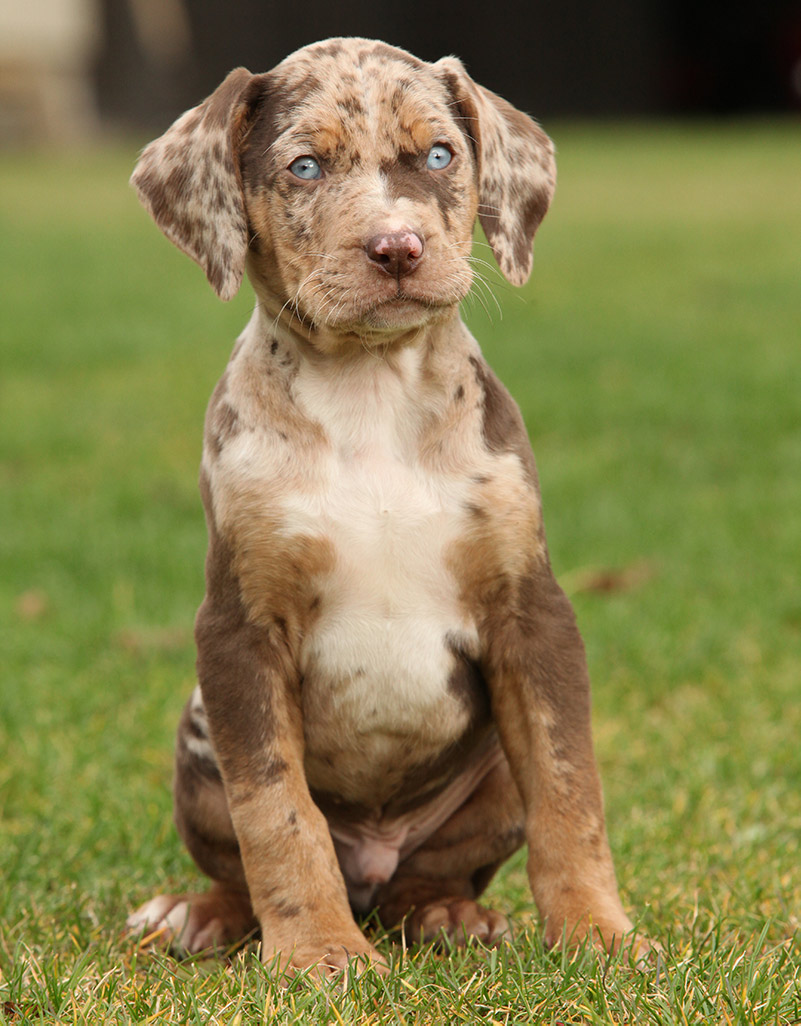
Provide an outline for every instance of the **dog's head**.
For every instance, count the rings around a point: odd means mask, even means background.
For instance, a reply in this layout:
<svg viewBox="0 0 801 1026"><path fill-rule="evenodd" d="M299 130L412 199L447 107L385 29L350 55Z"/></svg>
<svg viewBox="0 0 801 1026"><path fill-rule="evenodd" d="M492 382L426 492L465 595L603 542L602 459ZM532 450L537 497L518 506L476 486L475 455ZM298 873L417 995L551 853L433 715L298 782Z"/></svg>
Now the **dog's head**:
<svg viewBox="0 0 801 1026"><path fill-rule="evenodd" d="M477 215L503 274L512 284L523 285L532 270L532 240L554 194L555 170L551 141L531 119L472 81L456 57L430 64L382 43L359 39L333 39L298 50L266 75L235 69L206 101L185 114L143 152L132 179L142 201L167 236L202 266L214 290L225 300L236 294L246 267L260 299L271 307L284 307L307 324L342 333L366 334L416 328L464 299L473 280L470 259L473 226Z"/></svg>

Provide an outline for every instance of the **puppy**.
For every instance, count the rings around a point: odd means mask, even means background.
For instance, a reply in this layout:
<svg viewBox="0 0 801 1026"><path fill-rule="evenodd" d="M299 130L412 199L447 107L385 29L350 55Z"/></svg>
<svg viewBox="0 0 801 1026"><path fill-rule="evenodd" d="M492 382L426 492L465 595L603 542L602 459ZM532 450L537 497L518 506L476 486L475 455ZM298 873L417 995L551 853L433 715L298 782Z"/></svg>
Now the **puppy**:
<svg viewBox="0 0 801 1026"><path fill-rule="evenodd" d="M458 311L473 282L470 244L477 216L505 278L521 286L531 273L533 239L556 185L552 144L535 122L472 80L455 57L427 63L381 42L336 38L301 49L265 75L236 69L211 96L144 150L131 181L162 231L201 266L220 298L231 299L248 271L257 306L208 405L200 482L209 534L205 596L196 620L198 685L185 708L178 735L174 792L176 825L191 854L213 883L207 893L156 896L129 919L132 929L156 931L190 952L226 944L259 927L265 956L292 966L342 970L354 956L381 961L352 915L376 910L386 927L402 923L413 938L475 936L491 944L507 931L506 919L476 901L501 863L526 842L531 886L550 943L589 936L611 949L633 928L618 897L590 731L590 692L584 652L573 613L549 566L535 463L517 406L486 364Z"/></svg>

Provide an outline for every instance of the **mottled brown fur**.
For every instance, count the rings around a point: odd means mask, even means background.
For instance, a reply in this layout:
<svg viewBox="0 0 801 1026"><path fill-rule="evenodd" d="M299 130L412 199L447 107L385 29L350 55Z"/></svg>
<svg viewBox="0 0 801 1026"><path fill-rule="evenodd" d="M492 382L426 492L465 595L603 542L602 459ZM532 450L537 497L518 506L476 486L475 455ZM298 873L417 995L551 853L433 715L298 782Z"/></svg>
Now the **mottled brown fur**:
<svg viewBox="0 0 801 1026"><path fill-rule="evenodd" d="M527 840L532 889L552 943L566 931L614 945L631 926L617 896L590 733L588 675L573 612L552 575L546 547L536 469L520 413L459 318L458 305L470 288L472 229L478 216L503 273L516 285L529 277L533 236L550 202L555 180L552 145L537 124L473 82L455 57L428 64L381 42L342 38L305 48L262 76L237 68L213 94L144 151L132 181L164 232L200 264L223 299L234 295L247 269L258 304L208 405L201 485L209 535L205 597L196 621L198 685L181 720L176 756L176 823L198 865L216 881L208 896L160 896L131 918L133 928L159 928L191 951L259 925L266 957L278 952L291 965L343 969L354 955L381 961L350 913L376 906L387 926L407 918L408 933L424 939L444 930L459 942L466 932L493 943L506 931L506 919L475 901L503 860Z"/></svg>

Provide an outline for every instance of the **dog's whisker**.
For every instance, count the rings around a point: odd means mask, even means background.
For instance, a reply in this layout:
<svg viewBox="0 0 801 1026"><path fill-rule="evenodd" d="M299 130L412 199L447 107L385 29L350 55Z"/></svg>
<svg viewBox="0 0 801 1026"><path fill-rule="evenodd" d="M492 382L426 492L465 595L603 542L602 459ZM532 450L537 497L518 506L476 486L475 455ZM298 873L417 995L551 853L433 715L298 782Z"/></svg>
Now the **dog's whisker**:
<svg viewBox="0 0 801 1026"><path fill-rule="evenodd" d="M299 306L301 291L308 281L317 271L313 271L298 287L293 295L289 297L279 310L272 322L271 334L275 334L281 318L285 311L289 310L290 314L289 327L291 328L292 320L297 319L299 324L303 324L303 317Z"/></svg>
<svg viewBox="0 0 801 1026"><path fill-rule="evenodd" d="M318 304L324 321L328 324L333 323L333 318L340 307L347 301L348 295L347 290L343 295L341 286L336 284L330 286L326 292L318 298ZM339 300L332 311L330 308L330 298L339 294L340 296ZM326 306L330 309L326 313Z"/></svg>
<svg viewBox="0 0 801 1026"><path fill-rule="evenodd" d="M473 249L478 248L489 250L491 252L493 252L492 247L488 242L481 241L480 239L473 239Z"/></svg>
<svg viewBox="0 0 801 1026"><path fill-rule="evenodd" d="M288 306L300 324L303 324L305 319L300 309L300 303L304 292L310 284L313 290L316 286L313 279L322 273L319 268L314 268L307 276L297 287L293 295L284 305L279 313L279 316Z"/></svg>
<svg viewBox="0 0 801 1026"><path fill-rule="evenodd" d="M494 290L491 284L479 271L475 270L473 280L473 288L477 296L480 295L492 300L501 320L503 319L503 309L495 294Z"/></svg>
<svg viewBox="0 0 801 1026"><path fill-rule="evenodd" d="M470 262L474 275L482 280L490 290L500 289L508 293L509 289L508 284L500 277L496 266L478 257L471 256ZM486 268L488 274L484 273L480 268Z"/></svg>
<svg viewBox="0 0 801 1026"><path fill-rule="evenodd" d="M350 297L349 292L346 292L341 298L340 300L328 314L327 321L331 326L336 325L337 321L336 319L340 311L348 301Z"/></svg>

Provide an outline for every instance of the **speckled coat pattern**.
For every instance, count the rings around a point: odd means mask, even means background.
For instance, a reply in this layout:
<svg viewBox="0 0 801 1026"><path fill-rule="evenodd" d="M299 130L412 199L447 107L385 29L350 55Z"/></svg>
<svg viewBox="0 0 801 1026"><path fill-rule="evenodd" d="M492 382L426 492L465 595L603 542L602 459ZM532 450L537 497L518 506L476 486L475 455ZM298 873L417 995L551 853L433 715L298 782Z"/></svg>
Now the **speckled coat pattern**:
<svg viewBox="0 0 801 1026"><path fill-rule="evenodd" d="M200 477L209 535L205 597L196 621L198 684L180 720L176 753L176 825L198 865L214 882L206 893L155 896L129 922L190 951L229 944L258 928L265 957L336 973L359 959L383 961L353 917L376 908L382 921L420 939L474 935L492 944L508 933L506 918L476 901L500 863L527 842L529 879L550 943L587 936L612 948L632 929L617 893L591 739L587 666L573 614L550 569L535 465L519 410L486 363L458 313L473 281L472 231L478 217L502 273L518 286L531 274L533 240L556 184L553 146L536 123L472 80L456 57L430 64L378 41L336 38L304 48L264 75L236 69L211 96L145 149L131 181L163 232L202 267L220 298L231 299L248 273L257 304L209 404Z"/></svg>

